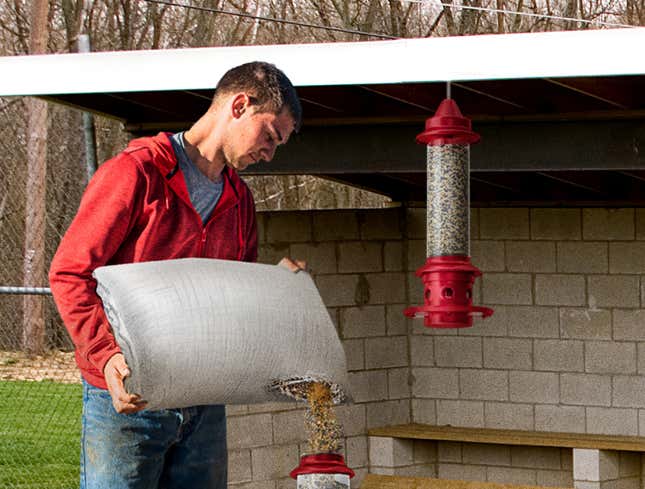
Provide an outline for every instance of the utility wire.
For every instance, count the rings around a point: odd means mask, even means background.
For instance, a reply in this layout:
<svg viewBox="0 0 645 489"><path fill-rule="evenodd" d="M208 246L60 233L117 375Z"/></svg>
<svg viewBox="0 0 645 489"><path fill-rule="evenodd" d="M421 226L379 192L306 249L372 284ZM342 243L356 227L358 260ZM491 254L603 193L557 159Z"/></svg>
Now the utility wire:
<svg viewBox="0 0 645 489"><path fill-rule="evenodd" d="M316 24L307 23L256 15L240 12L235 12L226 10L174 3L164 0L142 0L148 3L159 4L176 7L191 9L240 17L257 20L260 20L316 29L320 29L337 32L361 35L365 36L376 37L384 39L398 39L398 37L382 34L373 33L356 30L346 29Z"/></svg>
<svg viewBox="0 0 645 489"><path fill-rule="evenodd" d="M481 11L495 13L501 13L513 15L518 15L530 17L535 17L556 20L561 20L579 22L589 24L596 24L605 26L631 28L636 27L632 25L594 20L585 19L535 13L531 12L523 12L506 10L487 7L480 7L464 5L458 5L441 2L433 3L426 0L401 0L410 3L415 3L425 5L440 5L446 7L457 9L463 9Z"/></svg>

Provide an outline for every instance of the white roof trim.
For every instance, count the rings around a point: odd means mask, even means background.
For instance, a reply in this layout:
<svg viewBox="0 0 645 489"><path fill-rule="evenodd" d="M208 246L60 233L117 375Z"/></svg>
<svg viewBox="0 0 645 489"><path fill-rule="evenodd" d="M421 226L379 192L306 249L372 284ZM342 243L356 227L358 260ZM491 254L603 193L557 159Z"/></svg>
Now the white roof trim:
<svg viewBox="0 0 645 489"><path fill-rule="evenodd" d="M201 48L148 51L132 51L30 56L0 57L0 96L210 89L227 69L242 63L255 60L270 61L285 71L296 86L308 86L506 79L631 75L645 75L645 57L637 54L645 44L645 28L618 29L453 37L364 42Z"/></svg>

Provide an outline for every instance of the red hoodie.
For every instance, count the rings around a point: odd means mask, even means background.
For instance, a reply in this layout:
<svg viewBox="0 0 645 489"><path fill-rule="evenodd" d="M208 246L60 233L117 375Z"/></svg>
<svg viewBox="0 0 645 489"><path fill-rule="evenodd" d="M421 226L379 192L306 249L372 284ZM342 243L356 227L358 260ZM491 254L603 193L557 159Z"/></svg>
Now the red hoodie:
<svg viewBox="0 0 645 489"><path fill-rule="evenodd" d="M60 314L76 347L76 361L85 380L96 387L107 389L103 369L109 358L119 351L96 290L96 283L92 276L93 269L105 265L192 257L204 257L248 261L257 260L257 228L254 202L250 190L233 170L225 167L223 193L208 221L204 224L191 202L183 175L180 170L168 134L162 133L154 137L133 140L125 151L101 165L85 191L78 212L62 240L51 264L49 275L50 286Z"/></svg>

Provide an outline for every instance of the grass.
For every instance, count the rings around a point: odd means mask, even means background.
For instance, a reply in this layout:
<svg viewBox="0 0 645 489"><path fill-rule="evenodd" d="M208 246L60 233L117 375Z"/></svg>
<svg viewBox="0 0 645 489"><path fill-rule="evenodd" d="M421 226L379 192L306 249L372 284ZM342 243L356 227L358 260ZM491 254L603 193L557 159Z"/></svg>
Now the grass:
<svg viewBox="0 0 645 489"><path fill-rule="evenodd" d="M82 386L75 384L61 384L48 381L35 382L29 381L0 381L0 487L10 489L71 489L78 488L81 404L82 398Z"/></svg>

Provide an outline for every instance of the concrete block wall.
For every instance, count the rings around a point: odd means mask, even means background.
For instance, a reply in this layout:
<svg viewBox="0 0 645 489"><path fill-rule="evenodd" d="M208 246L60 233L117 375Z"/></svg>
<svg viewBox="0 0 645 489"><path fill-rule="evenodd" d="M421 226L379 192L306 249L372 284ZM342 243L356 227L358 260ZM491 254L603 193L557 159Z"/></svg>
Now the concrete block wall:
<svg viewBox="0 0 645 489"><path fill-rule="evenodd" d="M485 272L477 287L475 300L496 309L494 316L467 330L431 330L413 322L411 359L413 406L413 421L464 426L627 435L645 435L645 233L645 211L638 209L494 209L480 208L472 213L472 261Z"/></svg>
<svg viewBox="0 0 645 489"><path fill-rule="evenodd" d="M345 453L349 465L357 471L356 488L367 472L464 478L571 486L571 451L561 451L557 467L555 451L524 456L518 447L487 447L500 458L490 461L475 458L469 445L409 443L396 451L400 457L390 466L366 435L369 427L414 422L444 425L645 436L645 209L594 209L482 208L471 211L472 261L485 272L474 288L474 302L495 308L495 316L465 330L433 330L401 315L406 305L422 303L423 288L414 272L425 260L425 209L419 208L328 211L272 212L260 213L260 262L276 263L284 256L306 259L345 347L355 404L337 409L347 435ZM277 489L295 487L287 472L296 466L306 444L301 407L290 403L259 406L229 406L230 486L239 489ZM527 465L526 459L551 460L539 466ZM606 486L616 481L586 481Z"/></svg>
<svg viewBox="0 0 645 489"><path fill-rule="evenodd" d="M261 212L258 216L260 246L259 261L263 263L276 263L285 256L306 260L346 350L350 382L355 404L337 408L336 412L344 429L344 455L348 464L357 473L351 485L358 488L369 467L369 459L367 430L371 427L411 422L411 398L408 324L401 313L407 303L406 247L404 242L405 212L401 209L277 212ZM300 455L306 452L303 406L295 403L273 403L265 405L228 406L229 484L230 489L294 489L296 483L287 476L298 464Z"/></svg>

